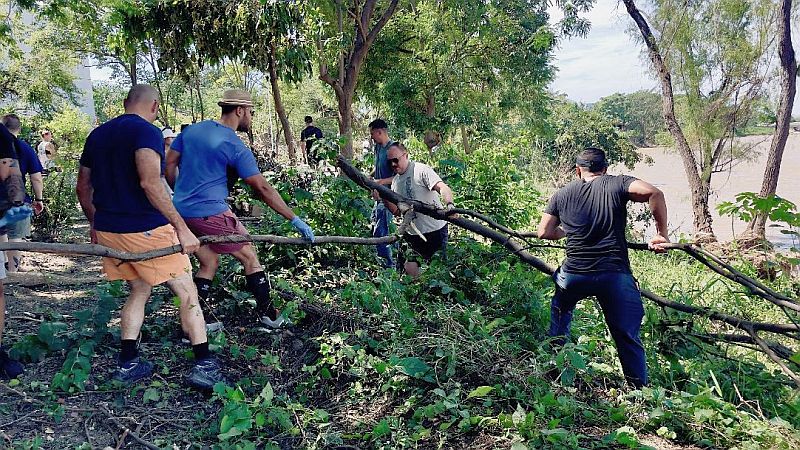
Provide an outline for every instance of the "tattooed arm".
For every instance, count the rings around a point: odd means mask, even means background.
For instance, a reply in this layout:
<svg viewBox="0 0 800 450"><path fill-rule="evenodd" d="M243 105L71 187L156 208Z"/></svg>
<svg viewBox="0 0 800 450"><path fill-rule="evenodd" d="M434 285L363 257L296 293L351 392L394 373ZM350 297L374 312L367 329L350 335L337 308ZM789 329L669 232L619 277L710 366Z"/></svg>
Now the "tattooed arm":
<svg viewBox="0 0 800 450"><path fill-rule="evenodd" d="M16 159L8 158L2 158L0 161L0 179L3 183L7 192L8 198L12 206L18 206L23 204L25 194L24 187L24 180L19 169L19 164Z"/></svg>

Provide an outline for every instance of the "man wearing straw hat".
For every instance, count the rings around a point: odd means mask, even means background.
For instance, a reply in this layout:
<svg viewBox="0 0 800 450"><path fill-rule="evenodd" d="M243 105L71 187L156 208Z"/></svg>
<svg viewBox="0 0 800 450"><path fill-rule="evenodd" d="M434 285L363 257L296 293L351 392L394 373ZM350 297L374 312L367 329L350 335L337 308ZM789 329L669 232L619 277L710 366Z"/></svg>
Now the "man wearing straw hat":
<svg viewBox="0 0 800 450"><path fill-rule="evenodd" d="M128 385L152 375L153 365L139 357L138 341L145 313L145 305L150 296L153 286L164 283L180 300L181 326L192 342L195 364L186 379L195 388L209 390L218 382L226 383L218 361L211 356L206 334L205 322L191 277L191 265L187 255L197 250L200 244L173 206L162 178L164 156L163 139L160 130L152 124L158 113L159 93L149 85L140 84L132 87L124 100L125 113L95 128L87 138L81 158L76 190L80 204L89 222L92 241L124 252L139 253L167 247L180 243L184 254L174 254L145 261L124 261L103 257L103 269L109 280L126 280L131 291L121 312L121 350L114 379Z"/></svg>
<svg viewBox="0 0 800 450"><path fill-rule="evenodd" d="M237 135L237 131L248 132L251 128L254 109L251 96L246 90L234 89L225 91L218 104L221 108L221 117L218 121L208 120L187 127L174 141L167 159L166 179L174 189L173 203L191 230L198 236L213 235L248 235L248 232L225 201L229 195L228 174L233 172L253 189L254 194L291 223L307 241L314 242L313 230L287 206L278 192L261 174L253 154ZM280 328L288 324L288 320L275 308L271 300L268 280L254 248L250 243L221 243L202 246L196 253L200 266L194 280L201 299L208 299L214 276L219 265L219 254L231 254L244 265L247 289L255 296L260 323L271 329Z"/></svg>

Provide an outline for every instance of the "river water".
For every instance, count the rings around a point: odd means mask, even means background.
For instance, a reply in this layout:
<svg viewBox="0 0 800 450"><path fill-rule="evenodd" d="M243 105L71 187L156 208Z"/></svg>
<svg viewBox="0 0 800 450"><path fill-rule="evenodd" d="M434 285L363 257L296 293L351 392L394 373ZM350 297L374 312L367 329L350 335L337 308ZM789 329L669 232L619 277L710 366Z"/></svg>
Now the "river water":
<svg viewBox="0 0 800 450"><path fill-rule="evenodd" d="M720 241L728 241L746 229L746 223L726 217L720 217L715 206L724 201L734 201L736 194L747 191L759 193L770 144L771 136L749 136L735 139L734 147L752 148L756 155L752 160L738 162L728 170L713 174L710 204L715 234ZM612 173L627 173L648 182L661 189L665 194L668 209L669 227L673 238L682 233L689 235L692 230L692 214L690 192L680 156L672 149L660 147L640 149L641 153L655 160L652 164L640 163L636 165L633 171L618 167L613 168ZM790 133L783 157L777 191L778 195L800 206L800 182L793 177L800 171L800 133ZM798 246L798 242L789 235L781 233L779 227L770 227L768 222L766 238L784 250Z"/></svg>

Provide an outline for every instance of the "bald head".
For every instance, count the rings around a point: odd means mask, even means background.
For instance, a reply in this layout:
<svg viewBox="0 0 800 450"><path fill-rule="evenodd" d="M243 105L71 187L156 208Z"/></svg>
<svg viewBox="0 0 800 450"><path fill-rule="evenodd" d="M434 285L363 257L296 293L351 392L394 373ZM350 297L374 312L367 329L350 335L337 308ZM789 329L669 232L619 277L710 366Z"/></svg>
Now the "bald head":
<svg viewBox="0 0 800 450"><path fill-rule="evenodd" d="M159 95L157 90L151 86L146 84L137 84L130 89L123 103L126 113L133 114L138 114L150 122L154 121L158 114Z"/></svg>

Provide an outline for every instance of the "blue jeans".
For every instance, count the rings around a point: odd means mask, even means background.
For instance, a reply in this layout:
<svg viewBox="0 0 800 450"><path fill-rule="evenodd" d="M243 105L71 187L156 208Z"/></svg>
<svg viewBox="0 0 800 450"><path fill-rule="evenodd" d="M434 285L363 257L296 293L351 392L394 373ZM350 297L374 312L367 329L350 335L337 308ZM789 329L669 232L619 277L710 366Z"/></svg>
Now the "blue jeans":
<svg viewBox="0 0 800 450"><path fill-rule="evenodd" d="M383 237L388 236L390 231L389 227L392 222L392 214L386 207L382 201L376 202L376 204L372 212L373 232L373 237ZM388 244L378 244L376 248L378 256L385 260L384 267L391 268L395 267L394 261L392 257L392 247Z"/></svg>
<svg viewBox="0 0 800 450"><path fill-rule="evenodd" d="M641 323L644 313L640 292L632 274L617 272L603 272L582 274L568 273L559 269L552 275L556 286L556 291L551 303L551 311L550 336L569 336L574 309L578 301L590 296L595 296L600 304L606 323L615 342L625 377L628 382L637 387L645 386L648 382L645 354L640 338Z"/></svg>

